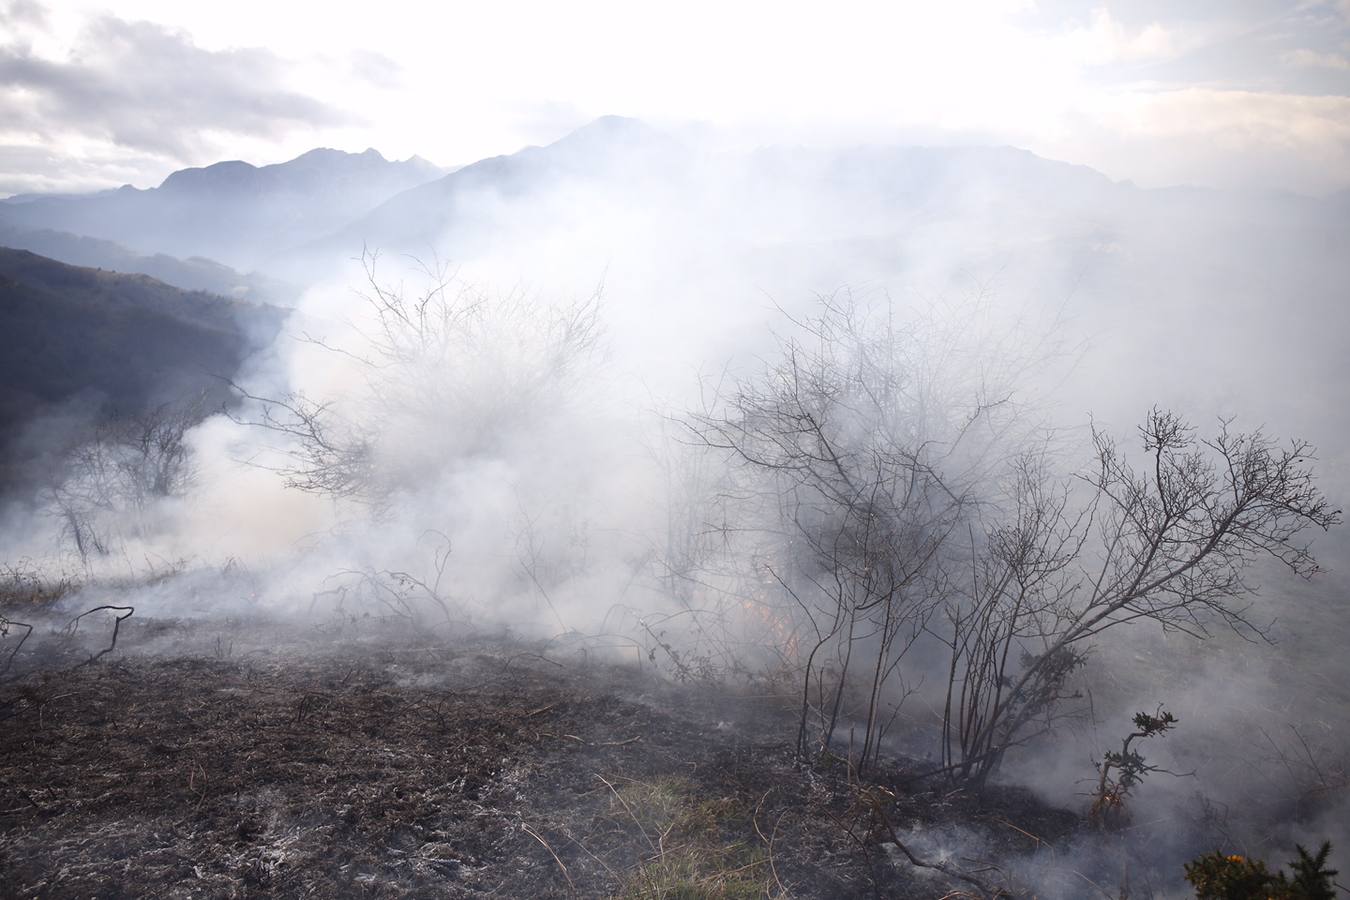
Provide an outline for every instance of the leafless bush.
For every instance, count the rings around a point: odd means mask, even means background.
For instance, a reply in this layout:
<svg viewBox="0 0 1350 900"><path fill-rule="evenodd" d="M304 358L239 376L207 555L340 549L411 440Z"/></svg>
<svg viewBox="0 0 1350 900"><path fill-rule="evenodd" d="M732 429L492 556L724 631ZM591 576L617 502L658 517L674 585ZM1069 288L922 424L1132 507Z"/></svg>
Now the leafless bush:
<svg viewBox="0 0 1350 900"><path fill-rule="evenodd" d="M307 492L356 500L380 507L397 493L424 486L429 473L448 460L493 450L515 429L541 418L574 386L575 377L593 353L598 339L598 294L580 302L544 308L520 292L496 296L457 279L455 273L442 264L420 266L427 287L415 295L382 282L377 274L378 255L367 251L362 258L366 279L358 317L347 323L352 337L346 342L303 334L299 340L354 365L363 386L355 395L315 398L301 391L266 397L235 386L252 409L237 418L278 438L277 455L258 463L283 475L288 486Z"/></svg>
<svg viewBox="0 0 1350 900"><path fill-rule="evenodd" d="M1272 820L1308 821L1347 801L1350 796L1350 757L1341 746L1334 749L1314 743L1304 731L1292 723L1286 723L1285 727L1272 733L1264 727L1259 727L1263 743L1270 752L1262 757L1259 764L1269 771L1281 771L1285 776L1272 779L1278 801L1271 815Z"/></svg>
<svg viewBox="0 0 1350 900"><path fill-rule="evenodd" d="M317 611L323 599L332 598L334 611L342 615L348 614L347 605L350 601L358 611L362 606L383 609L386 614L419 623L428 607L435 609L448 622L464 615L464 610L448 593L444 583L452 548L448 537L438 532L427 532L423 537L430 548L431 558L427 574L415 574L409 571L376 568L372 566L338 571L324 580L324 589L315 593L309 609L311 615Z"/></svg>
<svg viewBox="0 0 1350 900"><path fill-rule="evenodd" d="M187 433L205 413L199 397L162 405L141 414L100 425L91 440L73 450L66 462L66 472L60 483L48 492L47 504L51 514L61 522L62 532L87 570L95 558L109 555L122 537L143 535L152 505L165 498L183 496L194 481L195 471L186 441Z"/></svg>
<svg viewBox="0 0 1350 900"><path fill-rule="evenodd" d="M1246 615L1247 573L1259 556L1271 556L1304 577L1317 569L1302 533L1330 527L1341 519L1314 484L1311 447L1298 441L1281 446L1260 432L1236 433L1224 421L1215 436L1201 441L1180 417L1154 409L1139 430L1143 457L1137 462L1103 431L1093 430L1093 464L1077 478L1059 478L1045 449L1026 439L1011 399L1022 361L982 363L978 351L962 356L960 335L898 324L892 307L868 311L847 298L826 297L816 315L799 321L762 372L731 387L716 408L687 419L697 444L726 453L744 475L724 496L726 529L756 536L752 552L787 600L777 611L782 646L794 649L802 678L797 753L806 755L810 720L817 721L822 749L829 750L845 707L859 696L863 729L859 771L875 761L896 705L887 714L884 697L902 697L924 673L905 669L906 656L917 643L935 638L947 647L939 773L982 786L1006 754L1052 726L1095 639L1113 627L1141 621L1203 637L1217 623L1257 636L1262 630Z"/></svg>
<svg viewBox="0 0 1350 900"><path fill-rule="evenodd" d="M80 583L68 573L55 574L43 571L30 561L22 560L18 562L0 565L0 610L14 612L45 610L76 590Z"/></svg>
<svg viewBox="0 0 1350 900"><path fill-rule="evenodd" d="M1037 468L1020 467L1011 516L989 529L971 580L947 602L944 639L951 650L950 688L944 713L943 758L949 774L983 784L1007 751L1049 727L1060 702L1068 696L1069 675L1085 660L1093 641L1115 626L1144 622L1204 638L1216 623L1253 637L1264 634L1243 603L1252 590L1246 575L1259 556L1273 557L1299 576L1310 577L1317 567L1302 534L1308 529L1327 529L1341 520L1314 484L1311 447L1297 440L1281 446L1261 433L1234 433L1225 421L1213 438L1200 440L1178 416L1154 409L1139 430L1143 462L1138 468L1108 435L1094 431L1095 465L1077 479L1082 496L1075 498L1068 483L1056 484Z"/></svg>
<svg viewBox="0 0 1350 900"><path fill-rule="evenodd" d="M944 590L943 549L980 501L977 491L1000 449L992 439L1008 428L1005 372L971 369L974 378L955 383L948 379L954 348L933 345L954 336L900 322L890 304L880 311L857 304L850 295L823 296L816 315L793 322L794 334L779 341L779 355L761 373L734 384L711 410L688 417L689 428L700 445L727 453L746 475L723 497L734 505L735 528L756 529L766 538L753 551L787 603L774 612L787 630L782 643L795 648L801 673L801 707L797 748L803 756L809 747L808 726L814 708L822 749L829 749L850 693L861 692L865 721L859 768L874 760L892 719L884 710L888 687L905 679L900 663L941 605Z"/></svg>

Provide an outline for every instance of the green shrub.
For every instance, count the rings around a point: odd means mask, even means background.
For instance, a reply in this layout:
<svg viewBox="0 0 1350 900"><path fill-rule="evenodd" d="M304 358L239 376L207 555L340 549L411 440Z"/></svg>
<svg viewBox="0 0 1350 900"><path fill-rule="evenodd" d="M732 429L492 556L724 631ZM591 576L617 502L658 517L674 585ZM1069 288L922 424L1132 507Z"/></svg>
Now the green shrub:
<svg viewBox="0 0 1350 900"><path fill-rule="evenodd" d="M1264 862L1239 855L1225 855L1217 851L1197 858L1186 865L1186 879L1195 888L1197 900L1333 900L1335 893L1333 878L1338 872L1326 866L1331 847L1326 841L1315 855L1310 854L1301 846L1297 846L1298 858L1289 864L1293 874L1287 875L1283 872L1271 873Z"/></svg>

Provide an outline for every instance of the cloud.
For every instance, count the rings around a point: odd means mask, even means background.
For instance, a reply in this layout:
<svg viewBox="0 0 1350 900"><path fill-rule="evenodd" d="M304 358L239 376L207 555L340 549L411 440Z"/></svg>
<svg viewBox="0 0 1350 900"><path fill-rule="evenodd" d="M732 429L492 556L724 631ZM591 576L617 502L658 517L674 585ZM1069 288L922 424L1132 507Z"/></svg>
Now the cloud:
<svg viewBox="0 0 1350 900"><path fill-rule="evenodd" d="M404 84L404 70L400 63L388 55L371 50L359 49L350 53L350 67L352 74L376 87L391 90L399 88Z"/></svg>
<svg viewBox="0 0 1350 900"><path fill-rule="evenodd" d="M267 49L249 48L214 51L198 47L187 33L148 22L128 22L106 14L88 22L64 58L41 55L21 40L0 45L0 121L6 123L5 131L50 140L107 142L121 148L184 160L203 150L206 134L230 134L278 138L293 129L343 123L350 117L311 97L282 87L287 63Z"/></svg>
<svg viewBox="0 0 1350 900"><path fill-rule="evenodd" d="M7 3L0 4L0 18L14 26L25 26L35 28L45 28L47 21L47 15L45 9L35 0L11 0Z"/></svg>
<svg viewBox="0 0 1350 900"><path fill-rule="evenodd" d="M1324 53L1304 48L1289 52L1284 58L1286 63L1295 66L1309 68L1321 68L1345 71L1350 70L1350 56L1337 53Z"/></svg>
<svg viewBox="0 0 1350 900"><path fill-rule="evenodd" d="M1179 54L1180 48L1175 34L1156 21L1138 29L1132 29L1113 17L1107 8L1102 7L1092 10L1089 26L1072 29L1064 39L1072 56L1088 65L1102 65L1125 62L1134 62L1169 58Z"/></svg>
<svg viewBox="0 0 1350 900"><path fill-rule="evenodd" d="M28 193L59 193L97 190L124 184L150 184L163 177L163 160L150 156L120 151L114 147L103 148L83 146L76 152L68 152L53 144L36 141L0 142L0 197Z"/></svg>
<svg viewBox="0 0 1350 900"><path fill-rule="evenodd" d="M1084 160L1116 177L1138 179L1147 184L1190 183L1221 187L1280 186L1318 195L1350 186L1350 97L1233 90L1199 87L1151 89L1143 87L1094 96L1092 106L1080 110L1069 142L1051 153Z"/></svg>
<svg viewBox="0 0 1350 900"><path fill-rule="evenodd" d="M1121 178L1230 184L1239 181L1248 146L1257 148L1250 180L1302 189L1347 183L1338 129L1301 97L1344 96L1342 13L1350 1L1204 0L1179 11L1165 0L982 0L950 5L888 5L845 0L827 15L811 4L754 2L729 6L706 0L646 12L608 0L562 5L526 0L429 10L408 0L386 0L375 17L359 7L332 7L319 23L299 5L265 0L234 0L228 5L126 0L116 5L123 19L153 19L161 24L119 22L98 10L104 0L18 0L29 16L49 20L48 34L12 21L0 0L0 20L15 37L0 44L0 144L53 149L69 160L123 154L118 167L147 173L132 183L153 185L172 169L231 157L262 161L288 158L318 145L381 149L460 163L552 140L592 117L614 112L664 124L699 122L714 127L797 134L809 142L1006 142L1103 168ZM56 169L27 173L26 184L60 180ZM86 186L93 173L70 170L69 187ZM1159 90L1215 92L1163 98Z"/></svg>

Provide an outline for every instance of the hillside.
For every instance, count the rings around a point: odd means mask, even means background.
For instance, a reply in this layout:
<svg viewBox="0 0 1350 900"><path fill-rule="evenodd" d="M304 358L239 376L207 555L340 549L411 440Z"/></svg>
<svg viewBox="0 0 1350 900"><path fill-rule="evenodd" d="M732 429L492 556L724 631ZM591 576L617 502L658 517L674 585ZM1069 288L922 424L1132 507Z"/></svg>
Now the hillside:
<svg viewBox="0 0 1350 900"><path fill-rule="evenodd" d="M10 464L21 464L23 455L41 455L42 447L19 448L20 426L34 417L72 401L99 417L136 413L153 404L198 392L223 396L221 378L232 375L246 356L274 336L284 314L276 308L239 302L206 293L184 291L148 277L70 266L26 251L0 248L0 428L8 435L0 452Z"/></svg>
<svg viewBox="0 0 1350 900"><path fill-rule="evenodd" d="M72 265L146 275L176 287L191 291L203 291L249 302L290 305L294 303L298 290L288 285L263 275L242 273L205 257L181 259L160 253L148 255L136 253L115 242L47 229L27 230L0 225L0 246L24 250Z"/></svg>

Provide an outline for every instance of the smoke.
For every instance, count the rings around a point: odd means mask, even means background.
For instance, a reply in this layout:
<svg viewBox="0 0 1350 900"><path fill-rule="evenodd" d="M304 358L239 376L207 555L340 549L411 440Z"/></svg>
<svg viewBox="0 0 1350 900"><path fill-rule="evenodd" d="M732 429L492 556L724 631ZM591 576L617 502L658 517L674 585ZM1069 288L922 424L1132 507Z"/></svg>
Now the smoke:
<svg viewBox="0 0 1350 900"><path fill-rule="evenodd" d="M782 335L845 287L866 307L918 327L932 371L957 405L1004 381L1017 426L1001 435L1007 455L1036 443L1066 476L1089 459L1089 423L1124 437L1154 403L1207 423L1229 416L1319 445L1323 483L1334 498L1345 496L1344 313L1346 210L1333 202L1260 194L1142 190L1013 149L875 148L712 150L627 122L614 122L399 196L398 228L388 210L279 262L311 281L281 335L234 377L246 398L184 433L193 478L145 503L134 520L117 504L99 514L107 548L73 558L69 533L49 504L9 511L0 556L104 578L176 570L182 574L137 592L146 608L172 616L359 611L415 616L435 628L506 627L538 636L623 634L634 646L679 651L673 616L699 609L681 628L717 624L717 661L766 662L774 626L743 599L764 535L745 541L725 514L736 489L726 457L697 446L685 423L773 361ZM1125 836L1058 850L1055 865L1110 881L1126 856L1157 867L1135 880L1174 888L1181 861L1221 840L1275 854L1328 837L1345 848L1343 793L1344 664L1333 660L1346 628L1332 601L1343 576L1296 585L1272 568L1257 612L1282 642L1271 648L1219 633L1207 641L1135 627L1102 644L1082 678L1090 715L1009 761L1005 776L1077 809L1096 761L1126 733L1130 714L1166 703L1182 724L1143 752L1185 778L1154 774L1131 800L1136 822ZM932 734L926 688L903 708L914 732L895 741L917 749ZM1281 816L1281 827L1259 831L1248 809ZM1316 548L1332 562L1346 558L1343 536ZM378 261L342 262L364 243L381 251ZM707 653L707 634L688 637Z"/></svg>

